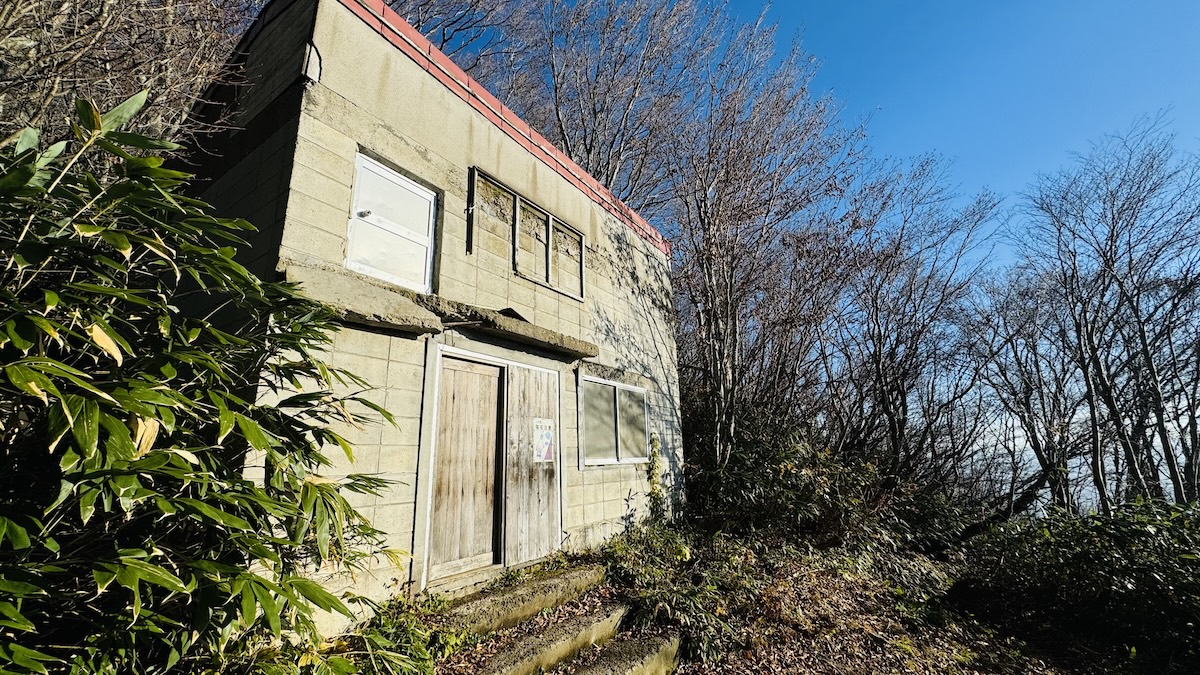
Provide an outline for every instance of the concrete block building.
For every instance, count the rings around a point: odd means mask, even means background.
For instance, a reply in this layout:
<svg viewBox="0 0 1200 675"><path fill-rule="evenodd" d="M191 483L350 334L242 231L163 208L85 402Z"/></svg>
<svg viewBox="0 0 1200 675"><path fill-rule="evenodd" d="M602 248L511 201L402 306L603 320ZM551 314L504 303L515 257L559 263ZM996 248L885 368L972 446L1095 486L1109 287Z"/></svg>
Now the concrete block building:
<svg viewBox="0 0 1200 675"><path fill-rule="evenodd" d="M661 448L666 489L677 487L682 458L668 247L659 233L464 73L379 0L273 0L241 43L248 85L217 92L236 128L222 135L199 171L206 199L222 214L246 217L260 229L244 262L260 276L298 281L306 294L335 308L344 323L327 358L376 386L367 396L393 413L400 424L338 429L355 445L356 461L338 470L379 474L396 484L383 496L357 499L356 506L410 558L402 568L382 560L367 576L326 582L378 598L392 592L459 588L565 549L596 545L645 512L652 438Z"/></svg>

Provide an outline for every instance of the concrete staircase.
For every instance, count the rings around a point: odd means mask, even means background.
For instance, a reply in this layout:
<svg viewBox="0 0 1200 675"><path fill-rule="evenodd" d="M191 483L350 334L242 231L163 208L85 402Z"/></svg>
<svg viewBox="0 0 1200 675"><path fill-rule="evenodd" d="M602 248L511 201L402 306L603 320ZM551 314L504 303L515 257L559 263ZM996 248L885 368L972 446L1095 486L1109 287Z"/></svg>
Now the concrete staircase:
<svg viewBox="0 0 1200 675"><path fill-rule="evenodd" d="M442 614L436 630L466 638L471 645L461 648L437 666L437 672L449 675L535 675L539 673L570 673L574 675L665 675L673 672L678 661L679 636L636 636L620 631L629 610L603 590L603 569L584 567L537 579L519 585L463 598Z"/></svg>

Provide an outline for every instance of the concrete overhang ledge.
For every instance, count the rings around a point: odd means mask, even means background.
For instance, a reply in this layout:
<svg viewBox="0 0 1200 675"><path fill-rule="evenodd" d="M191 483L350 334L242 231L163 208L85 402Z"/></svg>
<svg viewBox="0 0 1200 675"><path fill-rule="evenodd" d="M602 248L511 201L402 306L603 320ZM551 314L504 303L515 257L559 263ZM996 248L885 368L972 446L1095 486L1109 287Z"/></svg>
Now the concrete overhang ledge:
<svg viewBox="0 0 1200 675"><path fill-rule="evenodd" d="M441 318L445 327L460 327L499 336L516 342L533 346L575 359L599 356L599 347L595 344L562 333L538 326L521 318L510 310L491 310L431 295L416 295L414 299L418 304Z"/></svg>
<svg viewBox="0 0 1200 675"><path fill-rule="evenodd" d="M448 327L479 331L576 359L599 356L599 349L596 344L533 324L511 310L492 310L432 295L418 293L338 267L320 262L284 260L280 266L287 281L301 284L301 291L308 297L332 307L339 317L347 323L407 333L426 334L443 333Z"/></svg>
<svg viewBox="0 0 1200 675"><path fill-rule="evenodd" d="M341 319L349 323L410 333L425 334L442 333L443 327L438 316L418 305L411 296L395 286L341 268L323 264L309 264L289 260L283 268L285 279L290 282L299 283L303 294L312 299L330 306Z"/></svg>

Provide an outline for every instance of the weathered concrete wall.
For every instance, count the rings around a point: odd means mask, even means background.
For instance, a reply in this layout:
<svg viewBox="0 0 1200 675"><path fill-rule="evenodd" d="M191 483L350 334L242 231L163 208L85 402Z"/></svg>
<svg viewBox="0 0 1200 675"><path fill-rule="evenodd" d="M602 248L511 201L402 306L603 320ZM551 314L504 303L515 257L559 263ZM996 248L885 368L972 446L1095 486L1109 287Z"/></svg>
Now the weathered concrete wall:
<svg viewBox="0 0 1200 675"><path fill-rule="evenodd" d="M311 280L309 294L339 306L351 324L338 334L330 351L331 362L363 376L380 388L366 395L398 416L399 427L339 428L355 447L357 462L339 466L338 472L380 473L399 482L395 490L380 498L358 498L357 506L390 536L391 545L414 554L409 568L394 569L382 560L370 574L342 582L367 595L382 596L394 579L422 584L428 513L430 423L438 349L443 345L560 373L560 447L565 545L574 549L594 545L622 529L628 518L645 512L647 484L645 463L586 466L580 461L578 377L583 373L646 388L650 430L661 442L668 489L677 483L682 465L678 391L667 255L466 103L336 0L319 0L310 46L284 27L251 47L280 60L280 75L264 76L265 90L286 94L286 72L306 77L288 157L286 200L271 198L260 207L278 242L277 270L290 279ZM343 269L357 152L378 160L437 193L433 293L448 300L492 310L512 309L535 325L599 347L599 356L586 359L543 351L463 327L442 326L431 313L409 305L411 293L382 289L379 282ZM471 237L468 232L468 184L471 167L477 167L584 235L584 297L575 298L513 273L511 231L479 220ZM245 189L259 155L250 154L209 191L227 194L229 210L270 191ZM245 99L252 108L271 110L254 95ZM296 6L310 7L316 0L294 0ZM263 158L279 151L263 146Z"/></svg>
<svg viewBox="0 0 1200 675"><path fill-rule="evenodd" d="M236 58L245 56L242 76L245 84L236 87L236 117L232 121L240 127L257 117L275 101L306 71L319 69L319 55L311 54L308 48L316 14L316 3L305 0L276 0L267 4L259 18L241 41Z"/></svg>
<svg viewBox="0 0 1200 675"><path fill-rule="evenodd" d="M354 448L354 462L349 462L336 448L327 453L336 463L330 475L338 477L351 473L375 474L393 482L392 488L380 495L348 495L350 502L380 530L386 534L388 547L403 552L412 552L416 502L418 446L421 426L421 404L425 383L426 337L390 334L348 327L335 334L329 353L329 364L369 378L374 388L364 396L394 413L396 426L382 422L356 427L345 424L335 424L335 430L346 438ZM400 593L408 579L407 564L397 569L385 558L380 558L353 578L343 574L323 581L334 591L346 589L377 599ZM378 417L368 411L358 410L367 417ZM347 387L341 393L357 390Z"/></svg>
<svg viewBox="0 0 1200 675"><path fill-rule="evenodd" d="M244 137L234 136L237 141L246 144L242 155L224 168L224 173L207 185L200 197L210 203L218 215L244 218L257 227L259 231L245 235L251 246L239 250L239 261L255 274L263 278L273 278L278 259L278 248L283 229L284 211L290 192L292 161L295 145L296 118L292 123L284 126L268 136L248 140Z"/></svg>
<svg viewBox="0 0 1200 675"><path fill-rule="evenodd" d="M232 59L241 65L240 84L226 84L211 93L215 99L226 101L227 111L216 115L230 128L212 138L202 140L193 168L202 184L201 198L210 203L218 215L244 218L256 226L259 232L247 235L250 246L240 251L239 261L262 278L274 276L289 194L299 115L298 106L316 9L314 2L281 0L269 4L260 18L243 39Z"/></svg>
<svg viewBox="0 0 1200 675"><path fill-rule="evenodd" d="M659 436L672 479L681 466L675 353L666 255L619 221L438 82L336 1L321 4L313 41L322 56L321 79L306 90L282 250L284 262L342 264L356 153L360 150L386 162L439 194L434 292L449 299L493 309L512 308L535 324L599 345L602 353L593 361L626 374L627 382L647 387L652 430ZM584 301L571 298L513 273L511 232L478 226L468 253L468 169L475 165L586 235ZM647 482L642 464L579 468L576 383L573 364L564 363L562 395L566 524L570 546L592 545L618 530L631 505L643 506ZM504 355L519 360L520 352Z"/></svg>

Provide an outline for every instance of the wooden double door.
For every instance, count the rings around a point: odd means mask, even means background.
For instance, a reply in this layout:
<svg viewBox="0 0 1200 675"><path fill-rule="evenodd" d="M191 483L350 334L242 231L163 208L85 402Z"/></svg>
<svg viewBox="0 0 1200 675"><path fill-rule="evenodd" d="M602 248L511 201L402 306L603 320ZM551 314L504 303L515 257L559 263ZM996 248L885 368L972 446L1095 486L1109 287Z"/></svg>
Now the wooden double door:
<svg viewBox="0 0 1200 675"><path fill-rule="evenodd" d="M493 565L513 565L544 557L556 549L561 542L561 513L559 493L559 445L558 374L551 371L442 355L441 362L432 482L434 487L430 529L430 580Z"/></svg>

